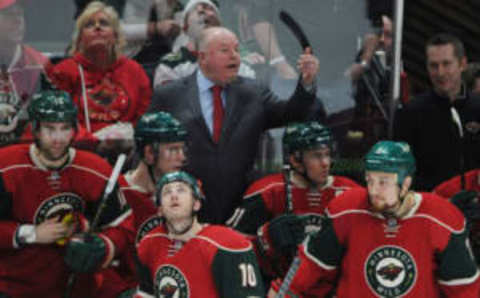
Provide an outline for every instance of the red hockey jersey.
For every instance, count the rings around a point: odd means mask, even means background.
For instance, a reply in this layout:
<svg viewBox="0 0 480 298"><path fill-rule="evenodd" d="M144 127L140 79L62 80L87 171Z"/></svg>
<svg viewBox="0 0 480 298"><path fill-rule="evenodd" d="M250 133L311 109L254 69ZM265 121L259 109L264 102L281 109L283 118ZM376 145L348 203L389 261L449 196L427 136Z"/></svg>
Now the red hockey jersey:
<svg viewBox="0 0 480 298"><path fill-rule="evenodd" d="M237 298L252 297L264 297L263 284L253 250L250 242L241 235L228 228L222 226L206 225L196 236L185 243L177 240L169 239L163 224L150 232L142 239L137 249L139 258L142 264L149 268L150 273L148 277L153 286L155 297L172 297L208 298L222 297Z"/></svg>
<svg viewBox="0 0 480 298"><path fill-rule="evenodd" d="M53 244L46 245L32 244L20 247L16 241L16 230L22 224L38 224L47 219L66 212L72 212L91 218L96 209L96 204L101 197L112 170L106 161L91 153L70 149L70 161L59 171L46 169L37 159L33 151L34 145L12 145L0 150L0 251L0 291L12 297L41 297L58 298L63 297L69 271L63 260L64 246ZM102 231L102 236L106 241L110 254L122 251L127 243L124 230L116 225L120 220L123 193L121 186L116 198L112 198L104 212L108 217L107 221L119 219L115 222L111 222L111 226ZM127 183L121 178L118 183L123 186Z"/></svg>
<svg viewBox="0 0 480 298"><path fill-rule="evenodd" d="M228 220L227 224L244 233L251 234L256 234L258 228L265 223L278 216L287 213L287 202L285 192L285 182L284 175L279 173L264 177L251 185L247 190L242 203L235 211L234 215ZM329 176L326 185L319 190L314 190L307 187L291 184L291 190L293 213L300 215L305 214L322 215L326 207L331 200L345 191L355 187L360 187L357 183L347 178L339 176Z"/></svg>
<svg viewBox="0 0 480 298"><path fill-rule="evenodd" d="M300 250L300 266L291 284L291 290L300 294L320 280L332 280L338 276L339 280L337 291L337 297L479 297L479 273L467 244L467 237L464 218L460 211L444 199L430 193L415 193L416 206L403 219L387 218L368 210L368 195L366 189L356 189L345 193L330 204L327 209L327 222L320 232L308 238Z"/></svg>

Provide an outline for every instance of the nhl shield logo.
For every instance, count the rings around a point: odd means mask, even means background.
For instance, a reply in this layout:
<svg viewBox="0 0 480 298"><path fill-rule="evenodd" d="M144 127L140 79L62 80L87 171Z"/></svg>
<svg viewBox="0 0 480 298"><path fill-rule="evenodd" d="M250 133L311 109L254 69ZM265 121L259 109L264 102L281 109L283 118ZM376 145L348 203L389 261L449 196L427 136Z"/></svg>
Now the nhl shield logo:
<svg viewBox="0 0 480 298"><path fill-rule="evenodd" d="M162 298L189 298L190 296L188 283L181 271L176 267L172 265L166 265L160 267L156 274L155 283L155 297Z"/></svg>
<svg viewBox="0 0 480 298"><path fill-rule="evenodd" d="M417 270L415 261L409 252L402 248L397 246L382 246L373 251L369 256L365 264L365 275L367 283L373 292L379 297L400 297L408 293L413 287L417 278Z"/></svg>

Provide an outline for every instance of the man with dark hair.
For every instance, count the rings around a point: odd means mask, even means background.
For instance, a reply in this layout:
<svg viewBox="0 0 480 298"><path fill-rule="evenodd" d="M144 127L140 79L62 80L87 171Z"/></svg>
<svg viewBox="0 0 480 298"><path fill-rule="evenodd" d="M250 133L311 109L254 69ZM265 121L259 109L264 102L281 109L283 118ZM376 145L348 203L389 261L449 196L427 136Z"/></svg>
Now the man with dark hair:
<svg viewBox="0 0 480 298"><path fill-rule="evenodd" d="M101 232L83 233L88 230L88 219L93 219L112 170L109 164L98 156L88 152L74 149L71 145L77 130L77 110L67 92L49 90L34 96L29 108L33 134L35 140L34 144L23 144L6 147L0 151L0 248L3 252L0 256L0 291L11 297L42 297L61 298L65 292L69 273L73 271L80 274L73 292L74 297L93 297L97 284L92 273L108 266L116 254L125 249L126 230L113 224L122 222L126 181L122 177L118 180L120 187L113 192L105 209L100 216Z"/></svg>
<svg viewBox="0 0 480 298"><path fill-rule="evenodd" d="M462 42L455 36L448 34L439 34L427 41L425 50L427 58L426 67L433 86L433 90L418 96L405 105L396 115L394 126L394 139L405 141L409 143L418 162L417 169L416 189L423 190L430 190L441 182L466 171L480 166L478 131L472 123L480 121L480 99L470 94L462 80L462 72L466 69L467 59Z"/></svg>
<svg viewBox="0 0 480 298"><path fill-rule="evenodd" d="M333 162L334 150L334 143L330 130L316 121L310 122L294 123L287 126L283 139L285 161L289 169L282 173L278 173L264 177L256 181L248 188L241 204L226 224L247 235L253 240L265 276L271 278L284 276L296 250L297 245L302 241L307 234L320 229L325 209L330 201L344 192L360 185L345 177L330 175L330 168ZM330 290L329 286L320 285L308 293L316 297L322 296Z"/></svg>

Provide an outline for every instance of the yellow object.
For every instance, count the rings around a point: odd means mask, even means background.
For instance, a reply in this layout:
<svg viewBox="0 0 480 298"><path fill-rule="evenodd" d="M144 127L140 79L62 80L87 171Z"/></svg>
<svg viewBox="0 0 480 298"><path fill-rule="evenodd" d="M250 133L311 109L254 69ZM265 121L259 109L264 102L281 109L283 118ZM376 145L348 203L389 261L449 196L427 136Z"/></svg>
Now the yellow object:
<svg viewBox="0 0 480 298"><path fill-rule="evenodd" d="M67 213L62 219L61 223L65 225L66 227L70 227L74 222L74 218L73 213ZM62 238L57 240L56 243L61 246L63 246L65 245L68 238L69 237L64 237Z"/></svg>

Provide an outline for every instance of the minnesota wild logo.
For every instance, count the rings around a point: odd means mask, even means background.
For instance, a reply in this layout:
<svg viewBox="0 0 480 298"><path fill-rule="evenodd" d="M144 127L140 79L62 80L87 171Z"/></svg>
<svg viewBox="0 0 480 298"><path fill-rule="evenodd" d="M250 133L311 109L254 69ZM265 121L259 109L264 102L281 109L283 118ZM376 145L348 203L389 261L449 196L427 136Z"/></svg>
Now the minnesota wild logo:
<svg viewBox="0 0 480 298"><path fill-rule="evenodd" d="M181 271L175 266L171 265L165 265L160 267L156 274L155 283L155 297L160 298L189 298L190 296L189 288L188 283Z"/></svg>
<svg viewBox="0 0 480 298"><path fill-rule="evenodd" d="M396 246L382 246L371 252L365 263L365 275L367 283L373 292L379 297L398 297L407 294L413 287L417 278L417 271L416 264L410 253L403 248Z"/></svg>

